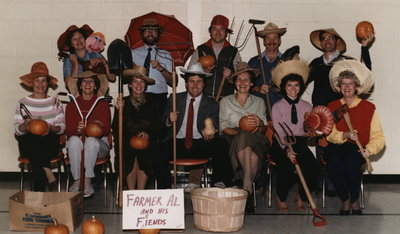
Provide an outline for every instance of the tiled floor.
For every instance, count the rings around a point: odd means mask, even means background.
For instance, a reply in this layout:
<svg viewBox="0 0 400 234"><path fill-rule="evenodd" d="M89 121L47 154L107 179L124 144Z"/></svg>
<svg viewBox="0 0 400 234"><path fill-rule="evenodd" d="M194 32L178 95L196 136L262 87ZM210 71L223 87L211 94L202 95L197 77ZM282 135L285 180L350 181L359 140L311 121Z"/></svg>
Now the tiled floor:
<svg viewBox="0 0 400 234"><path fill-rule="evenodd" d="M266 208L265 197L260 194L257 197L258 202L255 214L245 216L245 221L242 229L236 233L244 234L253 233L338 233L346 234L349 233L371 233L376 234L381 233L388 234L400 232L400 205L398 204L400 192L400 184L366 184L366 207L362 216L356 216L342 217L337 215L340 205L338 198L327 198L327 208L321 208L321 198L319 194L315 199L320 213L326 217L328 224L322 227L314 227L312 224L312 213L309 208L303 212L295 211L293 202L289 203L292 208L287 212L279 212L273 202L272 208ZM96 193L96 197L85 201L85 220L94 214L106 225L106 233L118 234L116 233L136 233L136 231L122 231L122 213L121 209L113 205L115 201L110 190L108 193L108 207L103 207L103 200L101 188ZM0 181L0 234L13 233L17 233L8 230L8 198L19 190L19 185L17 181ZM208 233L195 228L193 221L193 217L190 199L190 195L185 195L185 209L186 213L185 220L186 229L180 233ZM293 195L292 192L287 201L293 201ZM72 233L81 233L80 228Z"/></svg>

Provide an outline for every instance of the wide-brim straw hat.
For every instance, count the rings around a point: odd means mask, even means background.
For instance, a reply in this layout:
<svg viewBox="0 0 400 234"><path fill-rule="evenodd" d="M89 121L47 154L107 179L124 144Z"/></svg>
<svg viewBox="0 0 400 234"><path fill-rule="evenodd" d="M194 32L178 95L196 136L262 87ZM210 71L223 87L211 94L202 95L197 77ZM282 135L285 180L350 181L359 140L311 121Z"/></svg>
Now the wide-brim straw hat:
<svg viewBox="0 0 400 234"><path fill-rule="evenodd" d="M49 74L49 71L46 64L43 62L37 62L33 64L31 68L31 72L20 77L21 82L26 86L31 88L33 85L34 80L39 77L49 77L49 87L50 87L56 90L57 86L58 79L53 76Z"/></svg>
<svg viewBox="0 0 400 234"><path fill-rule="evenodd" d="M355 74L355 76L359 79L360 83L360 87L358 87L358 95L361 94L368 93L374 84L375 79L373 73L362 63L356 60L344 59L343 60L337 61L331 69L329 75L330 84L333 90L340 93L340 87L337 86L339 78L340 73L344 71L349 71Z"/></svg>
<svg viewBox="0 0 400 234"><path fill-rule="evenodd" d="M123 76L128 77L134 77L139 78L146 82L146 84L150 85L155 84L155 80L147 76L148 72L146 68L142 66L137 66L137 65L132 68L134 69L128 69L124 70L123 75Z"/></svg>
<svg viewBox="0 0 400 234"><path fill-rule="evenodd" d="M286 32L286 28L277 28L279 27L275 24L271 22L269 22L264 28L263 30L257 31L257 36L263 38L268 34L277 34L281 36L285 34Z"/></svg>
<svg viewBox="0 0 400 234"><path fill-rule="evenodd" d="M68 87L70 92L73 96L77 97L80 95L79 92L79 87L77 87L77 85L78 79L82 79L92 77L97 77L100 83L100 87L98 88L97 95L98 97L103 96L106 94L109 86L109 83L107 78L105 74L98 74L91 71L84 71L84 72L73 76L68 78L67 81Z"/></svg>
<svg viewBox="0 0 400 234"><path fill-rule="evenodd" d="M346 44L342 37L332 28L327 28L329 29L321 29L311 32L310 36L310 40L314 47L315 47L319 50L323 51L323 49L321 44L320 37L319 39L321 33L324 32L330 33L334 35L338 38L338 43L336 47L341 53L344 53L346 50Z"/></svg>
<svg viewBox="0 0 400 234"><path fill-rule="evenodd" d="M238 76L240 74L245 72L249 72L254 74L254 78L256 79L259 75L259 70L251 67L245 62L238 62L235 66L235 72L226 80L230 83L233 83L234 77ZM252 82L255 82L253 79Z"/></svg>
<svg viewBox="0 0 400 234"><path fill-rule="evenodd" d="M304 82L305 83L306 83L308 79L309 71L310 70L306 62L301 60L289 60L281 63L276 66L271 72L272 78L273 83L279 88L282 80L285 77L290 74L297 74L301 76Z"/></svg>
<svg viewBox="0 0 400 234"><path fill-rule="evenodd" d="M180 71L185 74L191 74L202 75L208 77L212 76L213 75L212 73L208 73L204 71L202 66L201 63L196 63L185 69L186 68L181 68Z"/></svg>
<svg viewBox="0 0 400 234"><path fill-rule="evenodd" d="M86 24L79 28L75 25L72 25L68 27L64 33L62 33L58 39L57 44L59 51L70 52L71 48L67 45L67 41L66 41L68 37L71 32L79 29L83 31L87 34L87 36L91 35L94 31L91 29L89 25Z"/></svg>

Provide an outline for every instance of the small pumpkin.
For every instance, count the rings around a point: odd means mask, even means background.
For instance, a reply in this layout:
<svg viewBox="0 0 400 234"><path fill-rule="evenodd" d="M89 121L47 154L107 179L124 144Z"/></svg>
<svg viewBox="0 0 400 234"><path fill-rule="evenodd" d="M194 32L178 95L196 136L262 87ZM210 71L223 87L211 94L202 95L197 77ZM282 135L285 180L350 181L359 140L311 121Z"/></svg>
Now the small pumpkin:
<svg viewBox="0 0 400 234"><path fill-rule="evenodd" d="M82 233L83 234L104 234L105 232L105 228L103 223L98 219L94 216L92 216L92 217L88 219L82 224L82 229L81 227Z"/></svg>
<svg viewBox="0 0 400 234"><path fill-rule="evenodd" d="M148 139L142 137L136 136L132 136L130 140L130 146L134 149L139 150L143 150L147 148L149 144L149 143Z"/></svg>
<svg viewBox="0 0 400 234"><path fill-rule="evenodd" d="M239 124L239 128L244 131L246 131L253 132L257 127L258 126L254 126L250 124L250 117L249 115L245 115L247 116L244 116L240 119Z"/></svg>
<svg viewBox="0 0 400 234"><path fill-rule="evenodd" d="M87 124L85 131L87 136L92 137L98 138L103 136L104 131L103 126L102 126L98 123L94 122L90 122L92 123Z"/></svg>
<svg viewBox="0 0 400 234"><path fill-rule="evenodd" d="M366 39L369 35L370 33L374 33L374 28L372 24L368 21L362 21L358 23L356 27L356 34L357 40L361 43L362 40Z"/></svg>
<svg viewBox="0 0 400 234"><path fill-rule="evenodd" d="M49 126L47 122L41 119L33 119L29 122L28 127L28 129L32 134L41 136L45 134L49 131Z"/></svg>
<svg viewBox="0 0 400 234"><path fill-rule="evenodd" d="M211 118L206 118L204 121L205 125L204 132L205 135L210 136L215 134L216 132L216 130L214 126L213 121Z"/></svg>
<svg viewBox="0 0 400 234"><path fill-rule="evenodd" d="M57 220L55 219L53 219L53 224L50 225L45 228L44 233L45 234L68 234L69 232L69 230L67 226L63 224L58 224Z"/></svg>
<svg viewBox="0 0 400 234"><path fill-rule="evenodd" d="M208 69L214 66L215 64L215 57L212 55L206 55L201 57L200 57L198 61L199 62L202 64L203 69Z"/></svg>
<svg viewBox="0 0 400 234"><path fill-rule="evenodd" d="M138 230L140 234L156 234L160 233L160 229L140 229Z"/></svg>

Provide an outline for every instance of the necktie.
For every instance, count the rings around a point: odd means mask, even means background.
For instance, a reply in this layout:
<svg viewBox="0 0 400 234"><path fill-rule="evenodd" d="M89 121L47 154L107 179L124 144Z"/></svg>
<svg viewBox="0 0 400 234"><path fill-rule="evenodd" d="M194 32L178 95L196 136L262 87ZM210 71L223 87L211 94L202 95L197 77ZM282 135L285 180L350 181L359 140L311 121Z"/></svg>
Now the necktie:
<svg viewBox="0 0 400 234"><path fill-rule="evenodd" d="M184 144L187 149L189 149L192 147L193 135L193 122L194 114L193 103L195 100L196 99L192 98L189 105L187 118L186 129L186 133L185 140Z"/></svg>
<svg viewBox="0 0 400 234"><path fill-rule="evenodd" d="M148 74L146 75L148 75L150 70L151 54L152 48L150 47L149 46L147 55L145 59L144 66L147 70Z"/></svg>
<svg viewBox="0 0 400 234"><path fill-rule="evenodd" d="M298 120L297 115L297 110L295 104L297 104L299 102L300 98L301 97L297 97L297 98L293 100L291 99L286 95L284 95L284 99L291 105L291 121L293 124L297 124Z"/></svg>

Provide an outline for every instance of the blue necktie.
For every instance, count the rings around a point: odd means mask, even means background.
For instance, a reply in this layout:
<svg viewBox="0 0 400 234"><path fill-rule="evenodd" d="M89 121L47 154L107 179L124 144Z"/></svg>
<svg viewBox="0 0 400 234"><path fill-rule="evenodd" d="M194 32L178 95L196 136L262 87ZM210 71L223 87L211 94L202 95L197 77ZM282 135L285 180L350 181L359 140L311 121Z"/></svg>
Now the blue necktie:
<svg viewBox="0 0 400 234"><path fill-rule="evenodd" d="M152 48L150 47L149 46L148 51L144 64L145 69L146 67L148 74L146 75L148 75L150 70L151 54Z"/></svg>

